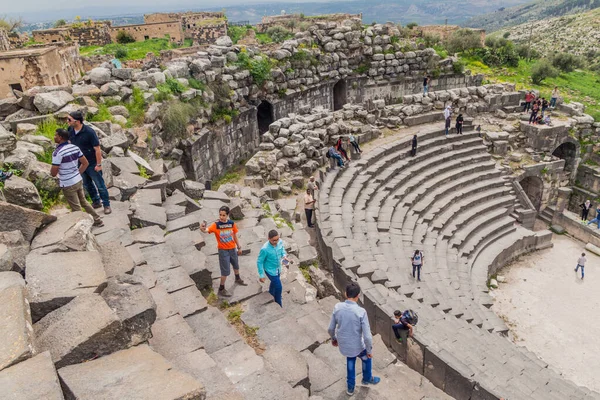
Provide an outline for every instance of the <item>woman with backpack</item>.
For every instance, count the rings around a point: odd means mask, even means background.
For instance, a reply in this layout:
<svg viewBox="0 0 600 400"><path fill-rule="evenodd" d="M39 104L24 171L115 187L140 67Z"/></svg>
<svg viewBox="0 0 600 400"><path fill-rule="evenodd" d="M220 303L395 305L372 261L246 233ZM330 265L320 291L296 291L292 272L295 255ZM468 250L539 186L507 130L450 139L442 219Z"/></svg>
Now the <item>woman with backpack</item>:
<svg viewBox="0 0 600 400"><path fill-rule="evenodd" d="M421 273L421 269L423 265L424 257L422 253L422 252L417 249L411 258L412 264L412 274L414 279L415 277L415 273L417 273L417 277L418 281L421 281L420 277Z"/></svg>

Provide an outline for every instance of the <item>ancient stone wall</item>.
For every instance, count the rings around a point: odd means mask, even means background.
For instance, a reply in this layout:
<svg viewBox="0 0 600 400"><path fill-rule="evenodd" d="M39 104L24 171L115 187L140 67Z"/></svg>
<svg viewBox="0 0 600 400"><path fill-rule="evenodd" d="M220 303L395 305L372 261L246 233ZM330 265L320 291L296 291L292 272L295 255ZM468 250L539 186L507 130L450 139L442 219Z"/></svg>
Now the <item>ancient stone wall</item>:
<svg viewBox="0 0 600 400"><path fill-rule="evenodd" d="M0 29L0 52L3 51L8 51L10 48L10 41L8 35L8 34L5 29Z"/></svg>
<svg viewBox="0 0 600 400"><path fill-rule="evenodd" d="M186 39L191 39L199 44L208 44L215 43L216 39L223 36L227 36L227 25L226 21L222 21L222 22L214 24L193 26L189 28L186 26L184 33Z"/></svg>
<svg viewBox="0 0 600 400"><path fill-rule="evenodd" d="M177 13L162 13L144 14L144 23L151 23L166 22L176 20L181 20L186 22L191 21L196 21L206 19L220 18L224 18L225 16L223 12L181 12Z"/></svg>
<svg viewBox="0 0 600 400"><path fill-rule="evenodd" d="M100 22L93 22L91 26L86 25L75 27L69 27L69 34L70 38L81 46L89 46L94 45L103 46L112 42L110 33L111 27L111 23L102 21Z"/></svg>
<svg viewBox="0 0 600 400"><path fill-rule="evenodd" d="M46 44L50 43L54 43L69 40L69 28L54 28L56 29L34 30L32 33L34 41L37 42Z"/></svg>
<svg viewBox="0 0 600 400"><path fill-rule="evenodd" d="M479 33L480 35L481 44L484 45L486 36L486 31L482 29L475 29L465 28L455 25L427 25L423 26L419 26L412 28L419 32L420 36L431 35L440 37L440 39L445 40L451 36L455 32L460 29L467 29L475 31Z"/></svg>
<svg viewBox="0 0 600 400"><path fill-rule="evenodd" d="M113 42L117 42L117 38L118 32L124 31L132 35L136 41L143 41L149 39L161 39L168 36L172 42L182 43L184 38L181 23L178 21L168 21L170 22L152 23L148 24L128 25L111 27L110 31L110 35Z"/></svg>
<svg viewBox="0 0 600 400"><path fill-rule="evenodd" d="M264 16L262 19L260 24L257 24L257 28L259 32L264 32L269 28L273 26L282 26L292 30L302 24L311 24L318 21L323 22L334 22L340 25L343 21L351 19L357 19L362 20L362 14L356 14L339 13L335 14L328 14L316 16L305 16L302 14L293 14L269 16Z"/></svg>

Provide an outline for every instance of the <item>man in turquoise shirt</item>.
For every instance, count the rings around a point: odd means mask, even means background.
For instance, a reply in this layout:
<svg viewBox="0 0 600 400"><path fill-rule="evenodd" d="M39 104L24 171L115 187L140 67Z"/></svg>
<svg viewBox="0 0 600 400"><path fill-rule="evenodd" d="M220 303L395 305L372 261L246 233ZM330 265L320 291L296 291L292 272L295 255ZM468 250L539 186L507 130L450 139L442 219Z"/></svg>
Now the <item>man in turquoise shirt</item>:
<svg viewBox="0 0 600 400"><path fill-rule="evenodd" d="M283 242L280 238L277 230L271 230L268 234L268 241L262 247L258 255L257 264L260 283L264 283L267 277L270 281L269 292L274 298L275 302L282 307L282 285L280 277L280 272L282 259L285 266L289 263Z"/></svg>

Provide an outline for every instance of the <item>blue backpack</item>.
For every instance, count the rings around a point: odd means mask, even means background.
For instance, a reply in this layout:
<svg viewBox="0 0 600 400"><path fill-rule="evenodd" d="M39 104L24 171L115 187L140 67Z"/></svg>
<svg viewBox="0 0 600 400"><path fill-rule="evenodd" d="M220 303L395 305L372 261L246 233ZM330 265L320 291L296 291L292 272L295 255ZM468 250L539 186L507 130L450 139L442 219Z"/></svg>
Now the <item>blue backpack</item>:
<svg viewBox="0 0 600 400"><path fill-rule="evenodd" d="M401 319L405 320L410 324L414 326L418 323L418 317L417 313L410 309L409 310L405 310L402 314Z"/></svg>

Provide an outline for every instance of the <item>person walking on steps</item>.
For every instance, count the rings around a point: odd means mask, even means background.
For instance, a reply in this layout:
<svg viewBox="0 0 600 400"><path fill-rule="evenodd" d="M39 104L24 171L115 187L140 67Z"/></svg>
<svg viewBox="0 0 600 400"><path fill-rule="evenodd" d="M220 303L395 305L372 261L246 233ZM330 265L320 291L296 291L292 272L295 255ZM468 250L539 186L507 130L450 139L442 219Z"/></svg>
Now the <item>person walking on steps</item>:
<svg viewBox="0 0 600 400"><path fill-rule="evenodd" d="M268 232L268 241L262 246L257 259L257 265L260 283L264 283L267 277L270 281L269 292L273 297L275 302L282 307L282 285L280 277L281 273L281 265L289 265L290 262L284 247L284 243L280 238L279 234L275 229Z"/></svg>
<svg viewBox="0 0 600 400"><path fill-rule="evenodd" d="M314 209L314 205L316 201L311 194L311 193L310 189L307 189L305 195L304 194L305 211L307 222L307 224L309 228L313 228L314 226L312 222L313 213Z"/></svg>
<svg viewBox="0 0 600 400"><path fill-rule="evenodd" d="M426 95L428 92L431 78L425 72L423 79L423 95Z"/></svg>
<svg viewBox="0 0 600 400"><path fill-rule="evenodd" d="M82 173L83 184L92 201L92 207L96 209L104 206L104 214L111 214L111 209L108 191L102 175L102 154L98 138L94 130L88 125L83 124L84 118L82 112L78 110L69 114L67 118L69 137L70 143L78 147L86 158L89 164L85 171Z"/></svg>
<svg viewBox="0 0 600 400"><path fill-rule="evenodd" d="M445 125L445 133L446 137L448 136L451 125L451 121L452 111L451 105L447 105L444 111Z"/></svg>
<svg viewBox="0 0 600 400"><path fill-rule="evenodd" d="M576 269L575 267L575 272L577 273L579 268L581 268L581 278L583 281L584 277L584 267L587 260L585 256L585 253L582 253L580 258L578 259Z"/></svg>
<svg viewBox="0 0 600 400"><path fill-rule="evenodd" d="M360 148L356 138L354 135L350 134L348 138L349 143L352 145L356 153L360 154L362 152Z"/></svg>
<svg viewBox="0 0 600 400"><path fill-rule="evenodd" d="M58 175L59 181L59 185L70 207L73 212L81 211L82 207L92 216L94 221L93 226L99 227L104 225L100 217L86 200L82 180L82 175L88 167L89 163L79 148L72 144L68 143L69 137L68 131L64 129L57 129L55 133L54 140L57 146L52 155L52 165L50 173L53 178Z"/></svg>
<svg viewBox="0 0 600 400"><path fill-rule="evenodd" d="M551 95L550 106L553 110L556 106L556 103L558 99L560 92L559 94L559 90L557 86L555 86L553 90Z"/></svg>
<svg viewBox="0 0 600 400"><path fill-rule="evenodd" d="M379 383L381 379L372 375L373 340L366 311L357 304L361 289L357 282L350 282L346 287L345 293L347 301L339 303L335 305L329 327L328 332L332 340L332 345L339 348L340 353L346 357L347 365L347 395L351 396L355 393L356 375L356 359L360 358L362 362L362 385L374 385Z"/></svg>
<svg viewBox="0 0 600 400"><path fill-rule="evenodd" d="M593 223L597 223L598 229L600 229L600 204L599 204L596 209L596 214L595 218L588 222L588 226Z"/></svg>
<svg viewBox="0 0 600 400"><path fill-rule="evenodd" d="M458 134L462 135L463 131L464 118L463 117L460 113L456 119L456 128L457 134Z"/></svg>
<svg viewBox="0 0 600 400"><path fill-rule="evenodd" d="M579 206L582 208L581 219L582 219L582 223L585 223L587 220L589 212L592 206L591 203L591 201L589 199Z"/></svg>
<svg viewBox="0 0 600 400"><path fill-rule="evenodd" d="M343 155L343 156L346 161L350 161L349 160L348 156L343 146L342 139L340 135L336 143L336 149L339 153Z"/></svg>
<svg viewBox="0 0 600 400"><path fill-rule="evenodd" d="M207 227L206 221L203 221L200 226L200 230L205 233L214 234L217 241L220 270L220 283L218 291L218 295L224 297L230 297L231 295L225 288L225 284L227 277L231 274L230 266L233 266L235 277L235 283L242 286L247 285L240 276L238 256L242 254L242 249L237 236L238 230L237 226L233 220L229 220L230 208L226 206L222 206L219 210L219 219Z"/></svg>
<svg viewBox="0 0 600 400"><path fill-rule="evenodd" d="M334 146L331 146L326 154L327 157L329 158L333 158L338 161L337 162L338 167L342 168L344 167L344 163L342 158L341 156L336 150Z"/></svg>
<svg viewBox="0 0 600 400"><path fill-rule="evenodd" d="M407 310L403 312L397 309L394 313L394 324L392 324L392 328L397 342L402 344L402 336L401 331L408 331L408 337L413 337L413 326L417 324L418 318L417 314L412 310Z"/></svg>
<svg viewBox="0 0 600 400"><path fill-rule="evenodd" d="M411 258L412 264L412 274L414 279L416 274L418 281L421 281L420 277L421 273L421 271L424 261L424 257L422 253L422 252L417 249L414 253Z"/></svg>
<svg viewBox="0 0 600 400"><path fill-rule="evenodd" d="M412 157L415 157L417 152L417 144L418 140L417 139L417 135L414 135L412 139L412 143L411 154Z"/></svg>

